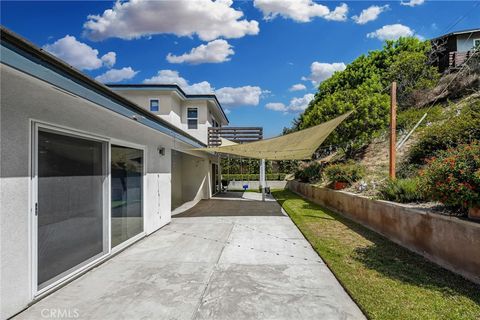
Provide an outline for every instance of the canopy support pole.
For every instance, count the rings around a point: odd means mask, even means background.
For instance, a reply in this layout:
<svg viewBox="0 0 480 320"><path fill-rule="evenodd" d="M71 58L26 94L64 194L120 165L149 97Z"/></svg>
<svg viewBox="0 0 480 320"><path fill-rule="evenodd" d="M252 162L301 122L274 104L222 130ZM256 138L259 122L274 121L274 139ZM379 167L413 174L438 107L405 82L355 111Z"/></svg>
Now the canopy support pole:
<svg viewBox="0 0 480 320"><path fill-rule="evenodd" d="M218 192L221 193L222 193L222 181L221 176L222 174L221 159L220 155L218 155L218 159L217 174L217 178Z"/></svg>
<svg viewBox="0 0 480 320"><path fill-rule="evenodd" d="M261 159L260 164L260 182L259 180L260 187L262 194L262 201L265 201L265 188L266 184L265 179L265 159Z"/></svg>

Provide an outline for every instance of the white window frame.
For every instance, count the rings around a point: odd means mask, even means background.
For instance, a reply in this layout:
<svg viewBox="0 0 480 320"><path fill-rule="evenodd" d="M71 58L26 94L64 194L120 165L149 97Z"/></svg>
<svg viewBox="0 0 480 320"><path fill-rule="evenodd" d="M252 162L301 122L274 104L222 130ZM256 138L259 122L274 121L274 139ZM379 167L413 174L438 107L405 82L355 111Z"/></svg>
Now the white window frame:
<svg viewBox="0 0 480 320"><path fill-rule="evenodd" d="M187 107L186 113L187 117L187 129L192 130L198 130L199 108L197 107ZM191 117L189 117L189 109L195 109L197 112L197 116L195 118ZM189 125L189 120L196 120L196 128L190 128Z"/></svg>
<svg viewBox="0 0 480 320"><path fill-rule="evenodd" d="M147 109L151 112L160 112L160 99L157 97L151 97L153 98L149 98L149 109ZM156 111L152 111L151 108L151 102L155 100L158 101L158 110Z"/></svg>

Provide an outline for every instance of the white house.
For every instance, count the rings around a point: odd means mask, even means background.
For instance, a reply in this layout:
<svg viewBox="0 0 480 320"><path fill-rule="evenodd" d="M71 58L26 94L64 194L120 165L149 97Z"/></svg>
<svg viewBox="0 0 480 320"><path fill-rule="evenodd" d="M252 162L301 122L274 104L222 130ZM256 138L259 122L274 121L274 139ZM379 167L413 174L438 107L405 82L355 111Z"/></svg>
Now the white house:
<svg viewBox="0 0 480 320"><path fill-rule="evenodd" d="M207 145L207 127L228 125L228 120L214 95L186 95L177 85L106 86L93 80L11 32L3 28L1 34L0 179L1 265L0 318L4 319L12 316L65 283L105 260L115 253L170 222L172 209L186 202L193 202L210 197L215 192L217 160L215 156L192 150Z"/></svg>
<svg viewBox="0 0 480 320"><path fill-rule="evenodd" d="M208 144L208 127L220 127L228 125L228 119L215 95L213 94L186 94L177 84L118 84L116 85L108 85L109 88L141 107L155 114L168 122L185 131L205 144Z"/></svg>
<svg viewBox="0 0 480 320"><path fill-rule="evenodd" d="M215 95L211 94L186 94L177 84L158 84L154 85L148 84L130 84L126 85L107 85L115 92L163 119L169 123L186 132L208 146L208 128L228 125L228 119ZM195 158L173 150L171 171L172 175L172 210L186 202L198 200L197 188L192 186L192 180L195 176ZM213 162L211 170L211 184L216 189L218 185L217 173L218 169L217 162Z"/></svg>

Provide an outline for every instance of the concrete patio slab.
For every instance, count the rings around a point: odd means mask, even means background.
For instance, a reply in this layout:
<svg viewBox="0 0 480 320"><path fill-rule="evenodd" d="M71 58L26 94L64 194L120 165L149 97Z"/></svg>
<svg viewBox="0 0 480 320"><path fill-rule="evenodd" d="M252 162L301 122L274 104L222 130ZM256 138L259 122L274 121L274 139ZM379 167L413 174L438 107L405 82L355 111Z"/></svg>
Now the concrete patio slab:
<svg viewBox="0 0 480 320"><path fill-rule="evenodd" d="M283 264L287 265L298 264L312 264L324 263L312 249L309 243L304 239L288 239L276 237L275 233L267 233L271 235L256 232L253 230L235 226L231 234L230 241L230 245L226 246L219 261L222 264L247 264L262 265L266 264L271 265ZM248 220L243 222L248 224Z"/></svg>
<svg viewBox="0 0 480 320"><path fill-rule="evenodd" d="M206 200L207 204L201 202L185 215L176 216L171 223L155 233L131 246L116 256L45 298L18 315L15 319L41 319L45 310L65 310L75 313L77 319L312 319L366 319L361 312L293 223L282 211L278 204L270 198L266 203L256 202L258 195L249 195L247 200L239 198ZM254 215L241 215L245 210L245 202L253 209ZM262 216L262 211L266 204L271 205ZM215 208L215 216L211 216L211 208Z"/></svg>
<svg viewBox="0 0 480 320"><path fill-rule="evenodd" d="M253 265L221 264L215 271L205 294L197 315L197 319L362 319L355 304L347 304L343 301L349 297L339 293L337 280L320 265Z"/></svg>

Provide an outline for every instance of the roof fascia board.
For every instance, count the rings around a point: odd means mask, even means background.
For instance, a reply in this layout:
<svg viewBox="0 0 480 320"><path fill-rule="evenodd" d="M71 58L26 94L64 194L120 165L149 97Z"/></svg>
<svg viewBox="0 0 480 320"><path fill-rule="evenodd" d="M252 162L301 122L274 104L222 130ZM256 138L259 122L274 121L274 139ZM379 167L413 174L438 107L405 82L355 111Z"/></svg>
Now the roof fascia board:
<svg viewBox="0 0 480 320"><path fill-rule="evenodd" d="M432 41L448 37L456 35L466 34L471 33L475 33L480 32L480 29L471 29L467 30L463 30L454 32L452 32L445 34L439 36L431 39L430 41Z"/></svg>

